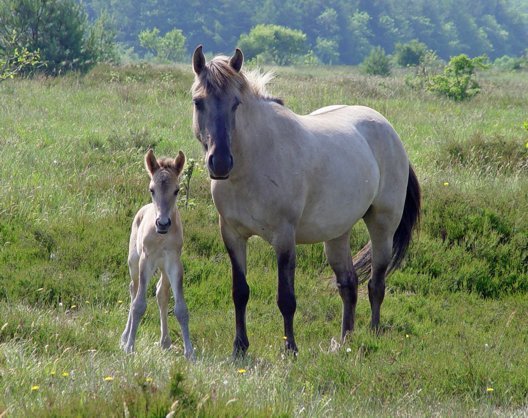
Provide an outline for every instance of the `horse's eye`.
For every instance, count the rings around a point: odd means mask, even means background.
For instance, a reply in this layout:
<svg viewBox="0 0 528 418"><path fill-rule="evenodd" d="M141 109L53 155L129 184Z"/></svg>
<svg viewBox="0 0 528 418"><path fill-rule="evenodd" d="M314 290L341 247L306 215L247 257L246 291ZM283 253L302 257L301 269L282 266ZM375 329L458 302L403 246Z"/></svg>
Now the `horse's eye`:
<svg viewBox="0 0 528 418"><path fill-rule="evenodd" d="M195 106L196 109L200 111L204 110L204 100L202 99L194 99L193 102Z"/></svg>
<svg viewBox="0 0 528 418"><path fill-rule="evenodd" d="M150 192L152 196L153 194L154 196L155 192L153 188L149 188L149 192Z"/></svg>
<svg viewBox="0 0 528 418"><path fill-rule="evenodd" d="M241 103L237 98L234 104L233 103L232 111L236 111L236 110L240 104Z"/></svg>
<svg viewBox="0 0 528 418"><path fill-rule="evenodd" d="M176 189L174 193L175 196L177 196L179 192L179 189Z"/></svg>

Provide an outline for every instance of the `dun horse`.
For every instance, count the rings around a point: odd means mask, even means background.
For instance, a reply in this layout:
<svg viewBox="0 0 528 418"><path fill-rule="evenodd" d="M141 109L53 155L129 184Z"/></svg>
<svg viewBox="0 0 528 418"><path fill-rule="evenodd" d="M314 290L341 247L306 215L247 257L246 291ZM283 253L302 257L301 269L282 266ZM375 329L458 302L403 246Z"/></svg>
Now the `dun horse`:
<svg viewBox="0 0 528 418"><path fill-rule="evenodd" d="M167 323L168 315L169 291L171 287L175 302L175 315L181 327L185 357L192 357L193 349L189 336L188 323L189 314L183 295L183 269L180 259L183 241L182 226L176 204L176 200L179 189L179 176L185 163L185 157L181 150L176 159L156 159L152 150L149 150L145 157L145 165L151 179L149 188L153 201L139 210L134 219L131 230L128 261L131 279L130 288L131 304L127 324L121 338L121 344L126 353L133 351L139 323L146 309L146 293L148 282L157 269L161 270L161 276L158 282L156 295L160 313L161 327L161 335L160 344L162 348L169 348L171 344Z"/></svg>
<svg viewBox="0 0 528 418"><path fill-rule="evenodd" d="M296 114L266 93L265 86L270 77L259 73L242 71L243 55L238 48L232 58L219 56L207 63L200 45L194 52L192 61L195 78L192 91L194 105L193 124L195 134L204 147L206 164L210 175L212 196L220 216L221 234L232 263L232 294L235 306L236 334L234 342L234 355L244 354L249 346L246 330L245 314L250 291L246 279L246 248L248 237L259 235L273 246L278 262L278 286L277 303L283 317L286 349L297 353L293 324L296 302L294 290L295 244L323 242L327 259L336 276L343 307L341 335L343 339L353 330L358 286L358 273L370 272L368 290L371 307L371 328L379 329L380 307L384 298L386 274L400 264L409 244L420 210L420 187L399 137L387 119L368 107L339 105L325 107L305 116ZM360 219L364 219L371 240L352 262L349 243L351 227Z"/></svg>

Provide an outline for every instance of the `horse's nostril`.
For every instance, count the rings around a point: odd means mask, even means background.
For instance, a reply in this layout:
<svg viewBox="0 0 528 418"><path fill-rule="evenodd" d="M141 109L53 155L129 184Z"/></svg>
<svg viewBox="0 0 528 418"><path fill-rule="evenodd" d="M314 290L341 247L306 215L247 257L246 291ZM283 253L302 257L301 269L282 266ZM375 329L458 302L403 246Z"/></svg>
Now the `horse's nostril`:
<svg viewBox="0 0 528 418"><path fill-rule="evenodd" d="M162 222L159 218L157 219L156 220L156 226L159 226L157 227L165 229L171 226L171 222L170 218L167 218L166 222Z"/></svg>

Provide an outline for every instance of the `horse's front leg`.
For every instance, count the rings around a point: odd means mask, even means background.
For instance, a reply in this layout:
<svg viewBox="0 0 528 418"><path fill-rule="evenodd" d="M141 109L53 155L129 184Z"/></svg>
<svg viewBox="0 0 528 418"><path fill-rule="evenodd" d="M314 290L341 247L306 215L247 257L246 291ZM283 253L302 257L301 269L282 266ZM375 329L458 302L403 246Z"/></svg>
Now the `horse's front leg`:
<svg viewBox="0 0 528 418"><path fill-rule="evenodd" d="M134 352L134 348L137 330L140 322L146 310L147 304L146 292L148 283L154 272L154 268L144 255L142 255L139 262L139 281L137 291L131 306L130 319L130 323L128 335L128 339L124 346L124 352L129 353Z"/></svg>
<svg viewBox="0 0 528 418"><path fill-rule="evenodd" d="M249 298L250 290L246 280L246 260L247 238L242 237L221 218L220 220L221 232L224 243L229 255L232 267L232 296L235 308L235 317L236 333L233 346L233 357L243 356L249 347L246 326L246 308Z"/></svg>
<svg viewBox="0 0 528 418"><path fill-rule="evenodd" d="M296 307L296 301L294 289L295 264L296 260L294 230L292 233L281 239L276 241L274 245L278 263L278 284L277 303L283 317L284 323L285 347L287 351L297 354L298 350L295 342L293 324Z"/></svg>

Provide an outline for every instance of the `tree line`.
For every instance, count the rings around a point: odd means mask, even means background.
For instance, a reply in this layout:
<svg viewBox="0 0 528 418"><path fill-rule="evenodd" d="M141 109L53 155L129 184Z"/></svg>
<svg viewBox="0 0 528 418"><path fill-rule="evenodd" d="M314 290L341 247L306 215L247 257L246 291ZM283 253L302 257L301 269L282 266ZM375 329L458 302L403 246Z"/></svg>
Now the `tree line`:
<svg viewBox="0 0 528 418"><path fill-rule="evenodd" d="M392 53L398 43L406 43L415 39L423 43L446 61L450 56L464 53L470 56L488 55L492 60L503 55L520 56L527 47L528 31L528 2L524 0L415 0L409 3L396 0L331 0L323 2L316 0L152 0L83 0L89 15L94 20L105 12L112 16L115 25L117 41L141 54L146 51L139 43L138 36L142 31L156 29L163 35L174 29L179 29L185 37L187 54L198 44L204 44L206 51L231 53L243 36L259 25L276 25L302 32L305 36L303 47L312 52L318 60L324 63L345 64L357 64L363 61L373 48L379 46L388 54Z"/></svg>
<svg viewBox="0 0 528 418"><path fill-rule="evenodd" d="M186 61L196 45L201 44L211 53L232 53L234 46L241 46L249 60L281 65L322 63L327 64L358 64L371 57L378 71L387 71L384 54L392 54L401 65L414 65L426 51L431 51L444 60L462 54L475 57L485 55L509 67L526 66L528 30L528 0L416 0L409 2L390 0L252 0L74 0L1 0L0 5L0 81L17 73L39 71L55 75L71 70L83 71L100 61L118 61L121 57L156 59L161 62ZM511 57L523 57L521 61L512 61Z"/></svg>

